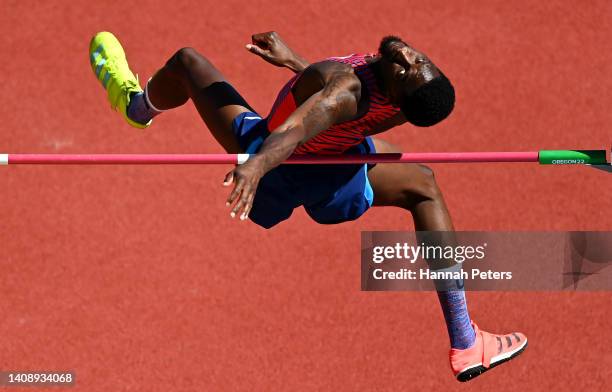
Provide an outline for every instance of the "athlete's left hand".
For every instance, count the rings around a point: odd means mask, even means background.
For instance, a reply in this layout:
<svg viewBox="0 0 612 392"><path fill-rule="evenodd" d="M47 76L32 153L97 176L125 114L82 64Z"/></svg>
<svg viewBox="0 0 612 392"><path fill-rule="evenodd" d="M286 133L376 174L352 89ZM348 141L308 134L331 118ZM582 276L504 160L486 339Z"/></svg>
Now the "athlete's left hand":
<svg viewBox="0 0 612 392"><path fill-rule="evenodd" d="M260 33L252 35L252 44L247 44L246 49L259 56L270 64L281 67L286 67L296 72L301 72L309 65L308 62L295 53L281 38L275 31Z"/></svg>
<svg viewBox="0 0 612 392"><path fill-rule="evenodd" d="M290 63L295 56L291 50L276 32L270 31L271 32L260 33L252 35L252 44L247 44L246 47L250 52L256 54L266 61L276 66L283 67Z"/></svg>
<svg viewBox="0 0 612 392"><path fill-rule="evenodd" d="M247 219L252 206L259 181L265 173L263 165L261 160L254 156L243 164L237 166L226 175L223 185L228 186L234 184L234 188L227 200L226 206L230 206L235 202L230 214L232 218L239 216L241 220Z"/></svg>

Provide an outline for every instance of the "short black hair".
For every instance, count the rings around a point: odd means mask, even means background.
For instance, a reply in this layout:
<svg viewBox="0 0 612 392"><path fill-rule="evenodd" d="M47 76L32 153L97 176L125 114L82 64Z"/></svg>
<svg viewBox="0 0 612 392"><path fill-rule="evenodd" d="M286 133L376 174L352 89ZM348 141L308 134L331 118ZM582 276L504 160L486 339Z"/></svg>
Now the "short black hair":
<svg viewBox="0 0 612 392"><path fill-rule="evenodd" d="M389 49L389 44L393 43L394 42L399 42L404 44L408 46L409 45L400 38L400 37L392 35L388 35L388 36L383 37L379 45L378 52L384 57L389 60L392 60L392 55Z"/></svg>
<svg viewBox="0 0 612 392"><path fill-rule="evenodd" d="M432 126L445 119L453 111L455 100L455 94L453 86L444 74L440 72L439 76L422 85L400 102L400 109L408 121L415 126L424 127Z"/></svg>

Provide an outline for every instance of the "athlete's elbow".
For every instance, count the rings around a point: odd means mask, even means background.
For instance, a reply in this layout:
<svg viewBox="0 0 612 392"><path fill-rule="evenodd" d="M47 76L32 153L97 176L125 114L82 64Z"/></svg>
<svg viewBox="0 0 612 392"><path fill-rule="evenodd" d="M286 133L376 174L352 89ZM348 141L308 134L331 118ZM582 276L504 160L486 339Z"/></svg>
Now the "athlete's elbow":
<svg viewBox="0 0 612 392"><path fill-rule="evenodd" d="M294 121L285 121L285 122L275 129L270 131L275 134L285 134L289 132L296 132L301 126L300 122Z"/></svg>

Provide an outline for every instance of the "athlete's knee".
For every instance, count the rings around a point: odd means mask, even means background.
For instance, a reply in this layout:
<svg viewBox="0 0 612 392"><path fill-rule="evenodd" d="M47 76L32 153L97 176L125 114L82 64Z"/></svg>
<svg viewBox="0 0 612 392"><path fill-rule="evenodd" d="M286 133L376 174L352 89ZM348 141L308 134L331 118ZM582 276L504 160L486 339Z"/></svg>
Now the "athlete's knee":
<svg viewBox="0 0 612 392"><path fill-rule="evenodd" d="M424 165L418 165L418 174L415 176L410 176L413 178L406 178L405 184L403 184L401 188L402 192L402 199L405 207L410 208L423 201L436 201L441 199L442 195L437 183L432 169Z"/></svg>
<svg viewBox="0 0 612 392"><path fill-rule="evenodd" d="M177 72L188 71L195 67L200 67L208 65L209 61L195 49L190 47L185 47L176 51L174 55L170 59L167 64Z"/></svg>
<svg viewBox="0 0 612 392"><path fill-rule="evenodd" d="M421 173L421 178L419 182L418 181L417 193L424 197L428 199L435 200L441 198L441 192L436 181L434 171L430 167L423 165L418 165L419 169Z"/></svg>

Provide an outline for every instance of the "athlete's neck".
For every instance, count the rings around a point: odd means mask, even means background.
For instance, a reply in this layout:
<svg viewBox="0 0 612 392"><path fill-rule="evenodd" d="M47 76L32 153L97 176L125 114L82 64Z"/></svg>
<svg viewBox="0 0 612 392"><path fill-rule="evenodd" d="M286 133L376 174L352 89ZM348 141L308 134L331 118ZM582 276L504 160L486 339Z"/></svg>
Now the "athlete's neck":
<svg viewBox="0 0 612 392"><path fill-rule="evenodd" d="M386 92L387 91L383 75L382 76L381 61L380 63L381 57L379 56L375 56L371 57L366 57L365 60L371 69L375 77L377 85L380 91L387 95Z"/></svg>

